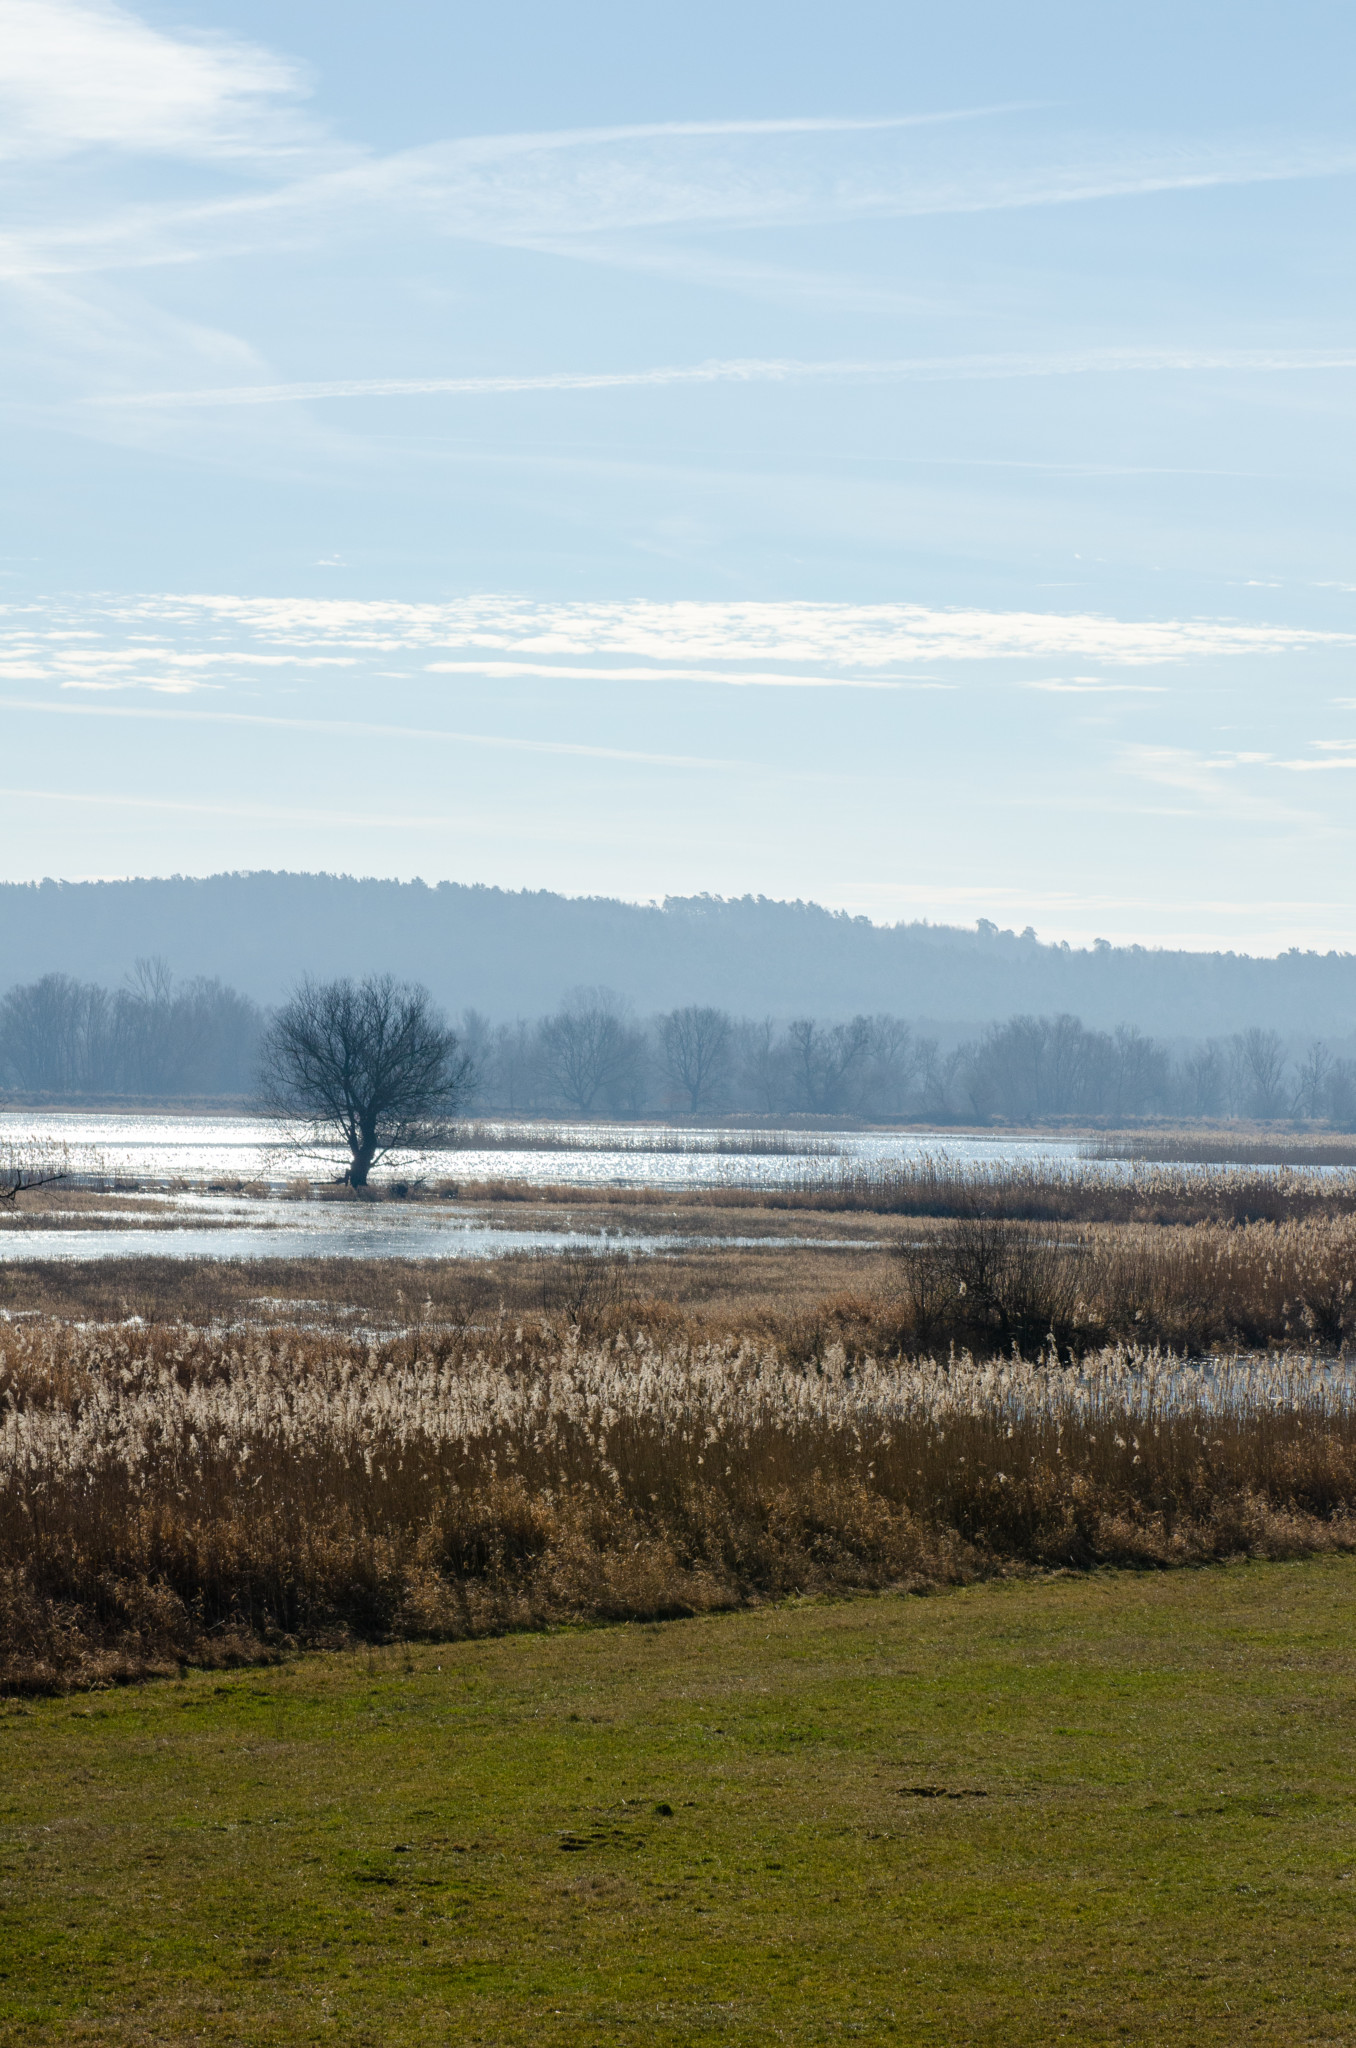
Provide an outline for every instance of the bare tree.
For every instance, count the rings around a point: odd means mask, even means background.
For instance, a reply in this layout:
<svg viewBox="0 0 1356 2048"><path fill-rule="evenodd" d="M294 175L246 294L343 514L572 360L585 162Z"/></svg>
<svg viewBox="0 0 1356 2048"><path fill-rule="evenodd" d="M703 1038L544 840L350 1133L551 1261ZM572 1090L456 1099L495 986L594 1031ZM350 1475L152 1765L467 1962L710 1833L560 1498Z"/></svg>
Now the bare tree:
<svg viewBox="0 0 1356 2048"><path fill-rule="evenodd" d="M365 1187L372 1167L393 1148L417 1149L436 1141L474 1088L473 1064L423 988L382 976L355 983L349 978L321 985L306 979L274 1018L262 1042L259 1089L265 1109L310 1130L316 1143L338 1138L349 1150L350 1164L342 1179L353 1187Z"/></svg>
<svg viewBox="0 0 1356 2048"><path fill-rule="evenodd" d="M542 1022L540 1039L543 1065L557 1096L586 1116L601 1097L620 1095L638 1074L645 1054L642 1036L627 1020L616 996L603 988L580 988L570 992L559 1011Z"/></svg>
<svg viewBox="0 0 1356 2048"><path fill-rule="evenodd" d="M1293 1113L1298 1117L1315 1120L1328 1113L1329 1085L1336 1063L1322 1040L1312 1042L1299 1066Z"/></svg>
<svg viewBox="0 0 1356 2048"><path fill-rule="evenodd" d="M1218 1042L1212 1040L1188 1052L1182 1064L1182 1095L1183 1105L1188 1115L1211 1117L1219 1116L1224 1108L1228 1075Z"/></svg>
<svg viewBox="0 0 1356 2048"><path fill-rule="evenodd" d="M31 985L11 989L0 1006L0 1065L20 1088L30 1093L60 1094L79 1093L100 1084L108 1025L108 998L104 991L52 972Z"/></svg>
<svg viewBox="0 0 1356 2048"><path fill-rule="evenodd" d="M808 1019L794 1020L788 1027L787 1036L792 1069L802 1106L814 1114L826 1114L844 1107L851 1082L870 1048L873 1030L868 1019L860 1015L847 1023L827 1026Z"/></svg>
<svg viewBox="0 0 1356 2048"><path fill-rule="evenodd" d="M770 1017L755 1021L745 1020L736 1028L740 1053L740 1079L746 1106L753 1106L763 1113L773 1113L781 1107L787 1090L786 1048L778 1042L776 1025Z"/></svg>
<svg viewBox="0 0 1356 2048"><path fill-rule="evenodd" d="M871 1020L871 1037L866 1070L860 1092L860 1106L869 1114L900 1115L915 1094L915 1082L921 1068L922 1054L909 1025L902 1019L882 1013Z"/></svg>
<svg viewBox="0 0 1356 2048"><path fill-rule="evenodd" d="M1286 1106L1284 1082L1286 1059L1284 1043L1276 1031L1254 1027L1234 1036L1232 1044L1246 1107L1254 1115L1264 1120L1282 1115Z"/></svg>
<svg viewBox="0 0 1356 2048"><path fill-rule="evenodd" d="M675 1090L687 1097L687 1106L692 1115L712 1106L728 1081L734 1032L733 1022L727 1012L710 1006L689 1006L669 1012L658 1020L663 1071Z"/></svg>

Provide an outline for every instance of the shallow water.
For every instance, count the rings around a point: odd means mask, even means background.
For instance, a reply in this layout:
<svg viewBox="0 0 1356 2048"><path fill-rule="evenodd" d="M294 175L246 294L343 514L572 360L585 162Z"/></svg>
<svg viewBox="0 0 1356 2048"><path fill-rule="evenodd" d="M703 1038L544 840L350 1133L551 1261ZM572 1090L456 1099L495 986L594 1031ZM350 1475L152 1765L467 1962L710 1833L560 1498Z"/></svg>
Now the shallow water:
<svg viewBox="0 0 1356 2048"><path fill-rule="evenodd" d="M500 1225L482 1215L422 1203L406 1209L395 1204L244 1198L191 1192L159 1196L147 1192L137 1210L120 1212L98 1228L25 1222L22 1211L0 1221L0 1263L22 1260L91 1260L134 1257L305 1260L319 1258L368 1259L492 1259L523 1254L554 1255L573 1251L658 1257L691 1248L757 1248L813 1245L830 1248L864 1248L871 1240L764 1236L688 1236L674 1231L628 1232L527 1225Z"/></svg>
<svg viewBox="0 0 1356 2048"><path fill-rule="evenodd" d="M575 1139L578 1149L456 1149L414 1159L395 1156L376 1171L374 1181L407 1178L416 1172L432 1181L522 1180L535 1185L596 1185L688 1188L793 1185L811 1174L871 1167L944 1153L958 1164L1076 1163L1080 1148L1077 1139L956 1136L945 1132L834 1132L789 1134L799 1151L779 1153L700 1150L701 1143L728 1145L736 1132L684 1130L682 1150L646 1151L657 1131L646 1125L552 1125L550 1133ZM299 1150L289 1129L256 1117L201 1117L65 1111L48 1113L10 1112L0 1115L0 1139L10 1142L55 1141L85 1159L97 1155L98 1170L118 1179L267 1182L275 1185L299 1178L337 1180L344 1164L337 1150ZM824 1145L830 1156L806 1157L806 1144ZM772 1134L759 1132L753 1141L765 1143Z"/></svg>
<svg viewBox="0 0 1356 2048"><path fill-rule="evenodd" d="M55 1142L69 1147L75 1167L138 1188L139 1206L100 1227L50 1226L0 1211L0 1261L51 1259L82 1261L117 1257L226 1258L485 1259L523 1253L547 1254L603 1247L634 1255L663 1255L693 1243L755 1246L807 1242L802 1239L687 1238L669 1231L619 1236L557 1228L507 1227L442 1206L281 1199L288 1181L334 1182L343 1163L337 1151L298 1150L290 1130L260 1118L69 1112L0 1114L0 1143ZM668 1131L645 1125L480 1126L529 1141L520 1149L449 1150L417 1160L393 1157L374 1176L374 1181L423 1178L434 1184L513 1180L538 1186L767 1189L932 1157L963 1167L1056 1166L1077 1171L1084 1155L1078 1138L958 1136L944 1131L787 1133L788 1151L731 1152L729 1129ZM274 1191L250 1198L203 1191L203 1183L249 1184ZM1100 1159L1088 1165L1099 1173L1134 1170ZM777 1134L759 1131L753 1142L765 1147ZM533 1134L548 1139L548 1149L531 1146Z"/></svg>
<svg viewBox="0 0 1356 2048"><path fill-rule="evenodd" d="M562 1230L498 1228L485 1222L415 1214L406 1216L383 1205L370 1211L351 1210L334 1219L231 1226L192 1225L152 1228L141 1225L105 1229L0 1227L0 1262L47 1260L85 1262L116 1258L275 1260L351 1259L410 1260L458 1259L487 1260L516 1255L557 1255L575 1251L636 1257L669 1255L691 1248L723 1247L761 1249L811 1245L821 1248L870 1248L870 1241L764 1237L690 1238L675 1234L607 1233Z"/></svg>

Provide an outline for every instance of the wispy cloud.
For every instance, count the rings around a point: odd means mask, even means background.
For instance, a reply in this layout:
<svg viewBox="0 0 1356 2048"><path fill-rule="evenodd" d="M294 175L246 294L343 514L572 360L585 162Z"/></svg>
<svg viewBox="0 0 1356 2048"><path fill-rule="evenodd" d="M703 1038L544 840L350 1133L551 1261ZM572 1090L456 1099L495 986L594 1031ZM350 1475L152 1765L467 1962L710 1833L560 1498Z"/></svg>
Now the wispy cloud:
<svg viewBox="0 0 1356 2048"><path fill-rule="evenodd" d="M994 107L929 110L864 121L834 118L678 123L466 137L384 155L329 145L331 164L257 188L190 202L93 207L11 237L6 262L11 273L192 261L209 254L387 234L394 222L438 239L456 239L646 267L648 256L617 238L673 230L794 227L854 220L917 218L1079 204L1110 198L1347 174L1356 168L1356 149L1346 137L1244 138L1212 143L1051 131L1048 118L1035 126L1025 109ZM146 132L170 137L193 124L168 92ZM208 115L201 147L221 155L235 131L225 116ZM280 93L295 84L284 65L258 75ZM223 60L214 74L226 108L240 96L220 84L236 75ZM47 0L11 0L40 12Z"/></svg>
<svg viewBox="0 0 1356 2048"><path fill-rule="evenodd" d="M0 159L64 156L91 147L192 158L240 159L294 154L300 144L315 142L315 130L302 127L294 108L303 84L295 68L269 50L219 36L177 37L161 32L121 7L91 0L0 0Z"/></svg>
<svg viewBox="0 0 1356 2048"><path fill-rule="evenodd" d="M107 810L232 818L251 821L313 825L334 824L370 829L430 829L463 822L460 804L442 813L420 813L407 810L374 813L344 808L325 809L259 803L189 800L121 792L75 791L27 787L2 787L0 796L7 800L53 803L84 809Z"/></svg>
<svg viewBox="0 0 1356 2048"><path fill-rule="evenodd" d="M710 770L748 770L755 763L572 743L380 723L375 721L220 711L176 711L147 706L73 704L36 700L0 699L0 711L79 717L94 717L285 730L341 737L436 743L522 753L551 755L657 767Z"/></svg>
<svg viewBox="0 0 1356 2048"><path fill-rule="evenodd" d="M1261 750L1210 753L1179 746L1144 744L1124 747L1120 755L1121 768L1135 778L1180 792L1193 799L1201 812L1226 815L1234 826L1272 824L1296 829L1310 837L1331 838L1335 831L1349 837L1349 830L1315 811L1296 809L1278 802L1248 770L1272 772L1279 767L1297 765L1280 762Z"/></svg>
<svg viewBox="0 0 1356 2048"><path fill-rule="evenodd" d="M931 678L866 676L842 672L832 675L674 667L607 667L486 660L428 662L426 672L501 677L540 677L567 683L575 681L643 682L695 682L726 686L821 688L940 691L954 687Z"/></svg>
<svg viewBox="0 0 1356 2048"><path fill-rule="evenodd" d="M359 399L490 396L721 384L828 382L979 381L1098 375L1227 372L1256 374L1346 372L1356 369L1356 348L1323 350L1138 347L1019 353L871 359L732 358L631 369L449 377L320 380L97 395L85 402L103 408L209 408Z"/></svg>
<svg viewBox="0 0 1356 2048"><path fill-rule="evenodd" d="M892 604L684 601L553 602L490 593L441 603L199 594L90 600L73 607L0 606L0 631L9 620L14 657L31 663L42 631L68 631L68 617L94 642L127 650L131 635L154 629L186 654L209 653L227 663L244 653L276 660L416 656L423 666L446 659L540 664L553 670L574 659L590 665L625 661L654 673L690 668L704 672L900 677L945 663L1023 660L1130 667L1229 657L1289 654L1356 647L1356 632L1214 619L1125 619L1096 614Z"/></svg>
<svg viewBox="0 0 1356 2048"><path fill-rule="evenodd" d="M1325 740L1312 742L1314 755L1279 761L1275 765L1289 772L1306 773L1356 770L1356 740Z"/></svg>
<svg viewBox="0 0 1356 2048"><path fill-rule="evenodd" d="M1164 694L1167 686L1124 682L1109 683L1098 678L1047 678L1023 680L1020 687L1029 690L1054 694L1092 695L1105 694L1130 694L1151 695Z"/></svg>

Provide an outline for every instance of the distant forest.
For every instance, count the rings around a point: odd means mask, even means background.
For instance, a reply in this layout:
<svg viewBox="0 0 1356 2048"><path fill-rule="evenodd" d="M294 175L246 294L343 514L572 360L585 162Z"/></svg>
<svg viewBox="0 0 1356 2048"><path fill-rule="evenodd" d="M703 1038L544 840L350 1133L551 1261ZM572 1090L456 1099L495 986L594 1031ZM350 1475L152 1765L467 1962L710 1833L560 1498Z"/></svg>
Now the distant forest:
<svg viewBox="0 0 1356 2048"><path fill-rule="evenodd" d="M217 981L197 978L177 986L162 961L140 961L124 986L113 990L52 973L29 985L11 989L0 1004L0 1083L24 1093L61 1097L106 1096L157 1098L246 1095L254 1088L257 1051L264 1018L257 1004Z"/></svg>
<svg viewBox="0 0 1356 2048"><path fill-rule="evenodd" d="M1131 1025L1097 1030L1069 1014L1012 1016L950 1046L909 1020L883 1012L846 1019L739 1017L716 1005L688 1004L641 1019L607 988L577 988L542 1018L495 1023L476 1009L463 1012L458 1030L476 1070L470 1114L564 1114L602 1117L741 1114L939 1123L1039 1123L1061 1119L1114 1123L1150 1117L1289 1119L1356 1129L1356 1063L1314 1038L1292 1043L1261 1026L1171 1047ZM253 1000L213 979L176 983L162 961L141 961L123 986L112 990L56 973L10 990L0 1003L0 1085L25 1096L149 1099L249 1096L266 1014Z"/></svg>
<svg viewBox="0 0 1356 2048"><path fill-rule="evenodd" d="M276 1004L304 972L322 978L382 971L424 983L451 1015L473 1004L495 1019L546 1016L572 986L607 986L641 1018L695 1003L788 1025L805 1016L845 1025L858 1016L908 1017L947 1049L1014 1015L1077 1016L1093 1031L1132 1028L1177 1046L1261 1028L1292 1043L1318 1037L1344 1051L1356 1032L1356 955L1291 952L1275 958L1109 945L1073 948L983 922L971 929L915 923L886 926L802 902L688 897L651 905L472 886L287 873L252 873L129 881L0 885L0 990L56 973L107 988L121 987L129 961L167 959L185 986L220 982L260 1005Z"/></svg>

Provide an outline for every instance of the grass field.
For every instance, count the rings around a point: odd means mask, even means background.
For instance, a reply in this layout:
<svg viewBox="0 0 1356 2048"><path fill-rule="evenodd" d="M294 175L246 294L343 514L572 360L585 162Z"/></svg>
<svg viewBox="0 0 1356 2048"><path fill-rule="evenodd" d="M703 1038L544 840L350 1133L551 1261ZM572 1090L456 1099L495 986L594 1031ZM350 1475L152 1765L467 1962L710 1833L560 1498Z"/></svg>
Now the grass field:
<svg viewBox="0 0 1356 2048"><path fill-rule="evenodd" d="M614 2044L937 2043L1352 2043L1356 2032L1356 1559L993 1581L936 1596L802 1602L674 1622L361 1651L63 1699L0 1703L0 2040L7 2044L356 2043Z"/></svg>

